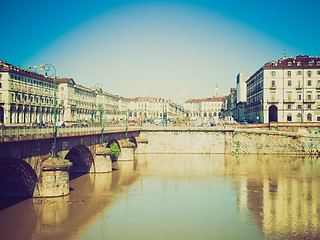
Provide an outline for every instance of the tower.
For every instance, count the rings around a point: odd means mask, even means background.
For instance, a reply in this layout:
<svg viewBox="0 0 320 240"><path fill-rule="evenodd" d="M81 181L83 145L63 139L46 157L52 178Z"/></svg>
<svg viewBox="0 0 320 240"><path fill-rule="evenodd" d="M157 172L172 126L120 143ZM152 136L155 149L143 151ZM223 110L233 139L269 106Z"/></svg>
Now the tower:
<svg viewBox="0 0 320 240"><path fill-rule="evenodd" d="M214 97L218 97L219 91L218 84L216 84Z"/></svg>

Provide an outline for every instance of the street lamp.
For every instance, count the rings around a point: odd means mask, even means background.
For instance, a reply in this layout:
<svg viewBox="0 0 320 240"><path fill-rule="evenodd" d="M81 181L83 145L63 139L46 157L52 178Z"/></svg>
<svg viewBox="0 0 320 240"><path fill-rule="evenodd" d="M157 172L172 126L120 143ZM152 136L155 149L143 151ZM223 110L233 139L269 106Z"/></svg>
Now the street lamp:
<svg viewBox="0 0 320 240"><path fill-rule="evenodd" d="M96 83L95 86L95 88L101 89L102 97L102 102L100 106L101 106L100 111L100 116L101 132L101 144L102 146L104 142L103 139L103 133L104 129L103 118L103 112L104 108L103 107L104 99L103 88L102 84L98 83Z"/></svg>
<svg viewBox="0 0 320 240"><path fill-rule="evenodd" d="M54 157L57 157L57 148L56 144L57 138L57 134L56 117L56 92L57 88L56 81L56 69L54 65L48 63L44 65L44 67L45 71L49 71L52 67L54 75L54 127L53 131L54 135L54 146L53 153Z"/></svg>

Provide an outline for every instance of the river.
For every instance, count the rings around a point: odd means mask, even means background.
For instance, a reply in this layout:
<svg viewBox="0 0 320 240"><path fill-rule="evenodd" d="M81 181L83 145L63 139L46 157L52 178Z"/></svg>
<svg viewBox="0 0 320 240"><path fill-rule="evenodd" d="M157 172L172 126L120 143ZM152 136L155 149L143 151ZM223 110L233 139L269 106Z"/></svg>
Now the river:
<svg viewBox="0 0 320 240"><path fill-rule="evenodd" d="M12 203L0 209L0 238L5 240L28 239L120 239L140 240L147 239L183 239L315 239L320 238L320 161L316 158L306 158L272 155L245 155L233 156L221 154L217 155L152 154L148 155L136 155L135 161L125 161L113 163L114 172L109 173L73 175L70 182L71 192L68 196L54 198L6 199Z"/></svg>

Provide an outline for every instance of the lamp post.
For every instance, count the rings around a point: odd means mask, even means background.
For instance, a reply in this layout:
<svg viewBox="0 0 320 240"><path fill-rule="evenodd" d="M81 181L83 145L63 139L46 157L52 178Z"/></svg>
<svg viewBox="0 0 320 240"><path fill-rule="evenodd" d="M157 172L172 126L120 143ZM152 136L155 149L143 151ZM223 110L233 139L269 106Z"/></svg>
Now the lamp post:
<svg viewBox="0 0 320 240"><path fill-rule="evenodd" d="M125 99L126 103L126 129L125 138L127 142L128 134L128 114L127 99L127 95L125 93L121 93L120 96L122 96L122 99ZM122 102L121 100L121 105L118 107L121 107L122 110Z"/></svg>
<svg viewBox="0 0 320 240"><path fill-rule="evenodd" d="M56 117L56 92L57 88L56 81L56 69L54 65L47 63L49 64L45 64L44 67L45 71L49 71L52 67L54 75L54 127L53 131L54 135L54 146L53 153L54 157L57 157L57 148L56 144L57 138L57 134Z"/></svg>
<svg viewBox="0 0 320 240"><path fill-rule="evenodd" d="M101 132L101 144L102 146L104 142L103 139L103 133L104 129L103 118L103 113L104 109L103 107L104 99L103 88L102 84L98 83L96 83L95 86L95 88L99 88L101 89L102 97L102 102L100 106L101 106L100 111L100 116Z"/></svg>
<svg viewBox="0 0 320 240"><path fill-rule="evenodd" d="M127 142L127 138L128 126L128 113L127 102L127 98L125 98L126 104L126 140Z"/></svg>

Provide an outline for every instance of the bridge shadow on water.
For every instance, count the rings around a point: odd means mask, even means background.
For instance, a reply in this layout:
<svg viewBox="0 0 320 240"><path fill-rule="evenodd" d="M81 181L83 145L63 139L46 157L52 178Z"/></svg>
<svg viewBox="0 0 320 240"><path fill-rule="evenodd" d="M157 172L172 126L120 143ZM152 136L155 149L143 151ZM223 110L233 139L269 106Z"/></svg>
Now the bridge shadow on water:
<svg viewBox="0 0 320 240"><path fill-rule="evenodd" d="M0 196L0 211L1 211L5 209L20 203L28 199L31 199L28 197L16 197L4 196Z"/></svg>

